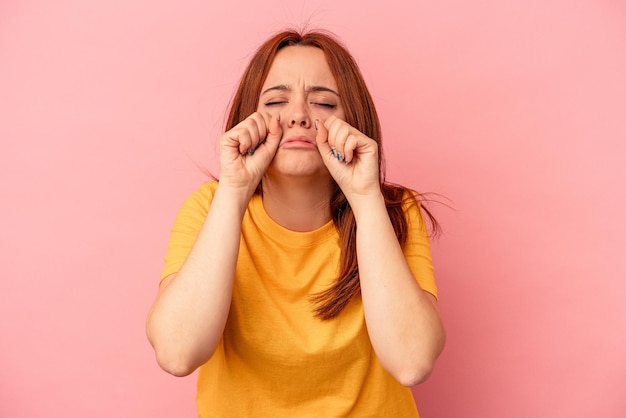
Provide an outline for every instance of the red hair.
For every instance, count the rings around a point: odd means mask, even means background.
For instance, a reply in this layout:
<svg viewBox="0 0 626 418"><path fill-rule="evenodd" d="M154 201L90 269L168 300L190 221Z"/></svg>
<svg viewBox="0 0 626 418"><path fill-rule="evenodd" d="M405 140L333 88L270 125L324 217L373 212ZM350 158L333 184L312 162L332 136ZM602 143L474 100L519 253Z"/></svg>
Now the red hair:
<svg viewBox="0 0 626 418"><path fill-rule="evenodd" d="M242 77L231 104L226 126L226 130L231 129L257 110L261 90L277 52L287 46L309 46L321 49L324 53L332 74L335 78L345 113L345 121L376 142L379 148L379 180L389 216L400 245L405 245L408 232L407 220L404 210L404 203L409 199L415 200L416 193L406 188L385 182L385 175L380 123L373 101L359 69L354 59L343 45L332 35L320 31L301 33L291 29L277 34L261 45L252 58ZM335 284L325 291L312 297L317 316L323 319L330 319L338 315L347 304L356 296L360 294L360 288L356 250L356 222L352 211L340 188L336 185L330 204L332 217L339 234L341 250L340 273ZM428 210L422 207L428 216L431 225L436 233L438 225ZM262 184L259 184L256 193L262 194Z"/></svg>

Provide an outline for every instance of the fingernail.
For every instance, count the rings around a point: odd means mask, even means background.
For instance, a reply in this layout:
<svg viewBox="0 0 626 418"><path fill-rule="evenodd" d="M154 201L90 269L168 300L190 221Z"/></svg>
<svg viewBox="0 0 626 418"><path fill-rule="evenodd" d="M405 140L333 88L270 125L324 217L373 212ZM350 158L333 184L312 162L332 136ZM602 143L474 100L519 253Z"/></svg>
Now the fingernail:
<svg viewBox="0 0 626 418"><path fill-rule="evenodd" d="M338 151L337 154L337 158L340 162L342 158L342 157L340 153Z"/></svg>
<svg viewBox="0 0 626 418"><path fill-rule="evenodd" d="M317 118L314 122L315 128L317 132L318 129L318 122Z"/></svg>
<svg viewBox="0 0 626 418"><path fill-rule="evenodd" d="M331 152L334 157L336 157L336 152L334 148L331 148Z"/></svg>

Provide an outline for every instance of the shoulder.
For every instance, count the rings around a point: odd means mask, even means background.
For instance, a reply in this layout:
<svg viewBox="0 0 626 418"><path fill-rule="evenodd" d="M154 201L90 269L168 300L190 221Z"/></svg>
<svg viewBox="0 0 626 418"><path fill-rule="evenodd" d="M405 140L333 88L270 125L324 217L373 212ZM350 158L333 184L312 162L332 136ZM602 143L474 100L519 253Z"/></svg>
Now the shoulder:
<svg viewBox="0 0 626 418"><path fill-rule="evenodd" d="M214 196L218 185L218 181L214 180L202 184L199 188L194 191L188 196L183 205L183 208L190 208L203 209L207 211Z"/></svg>
<svg viewBox="0 0 626 418"><path fill-rule="evenodd" d="M423 195L416 191L407 187L401 185L390 183L386 183L382 185L382 190L389 215L393 225L397 232L400 231L402 236L405 232L409 235L414 234L429 236L429 227L433 227L433 232L436 232L438 225L427 208L422 205Z"/></svg>
<svg viewBox="0 0 626 418"><path fill-rule="evenodd" d="M400 208L405 214L405 216L419 216L421 207L420 200L420 195L415 190L399 185L391 183L384 183L382 189L383 193L388 209L395 208Z"/></svg>
<svg viewBox="0 0 626 418"><path fill-rule="evenodd" d="M216 180L203 183L200 187L191 194L190 198L192 198L204 201L208 200L210 201L212 200L218 186L218 181Z"/></svg>
<svg viewBox="0 0 626 418"><path fill-rule="evenodd" d="M409 224L412 224L421 228L425 227L424 217L422 211L422 205L420 201L420 195L416 191L409 189L405 189L403 200L402 204L405 215Z"/></svg>

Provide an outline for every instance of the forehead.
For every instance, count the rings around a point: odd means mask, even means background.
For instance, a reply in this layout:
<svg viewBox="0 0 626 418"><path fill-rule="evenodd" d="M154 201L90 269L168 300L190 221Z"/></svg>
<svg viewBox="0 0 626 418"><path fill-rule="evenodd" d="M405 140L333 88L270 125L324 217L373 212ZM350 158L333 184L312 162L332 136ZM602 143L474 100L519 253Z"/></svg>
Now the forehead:
<svg viewBox="0 0 626 418"><path fill-rule="evenodd" d="M268 75L264 83L264 88L270 86L278 84L284 84L293 87L300 84L309 85L319 85L331 88L336 89L336 82L330 70L323 51L319 48L308 46L289 46L282 49L277 53L268 73Z"/></svg>

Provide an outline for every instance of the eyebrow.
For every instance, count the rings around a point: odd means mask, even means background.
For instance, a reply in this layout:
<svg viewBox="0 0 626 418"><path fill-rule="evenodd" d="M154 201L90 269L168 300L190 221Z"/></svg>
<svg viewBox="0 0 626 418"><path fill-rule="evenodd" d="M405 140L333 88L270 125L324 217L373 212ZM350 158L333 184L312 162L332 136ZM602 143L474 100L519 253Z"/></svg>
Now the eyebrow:
<svg viewBox="0 0 626 418"><path fill-rule="evenodd" d="M334 90L324 86L309 86L306 90L306 92L329 92L334 94L339 97L341 96ZM272 91L291 91L291 87L284 85L277 85L267 89L261 93L261 97L262 96Z"/></svg>

